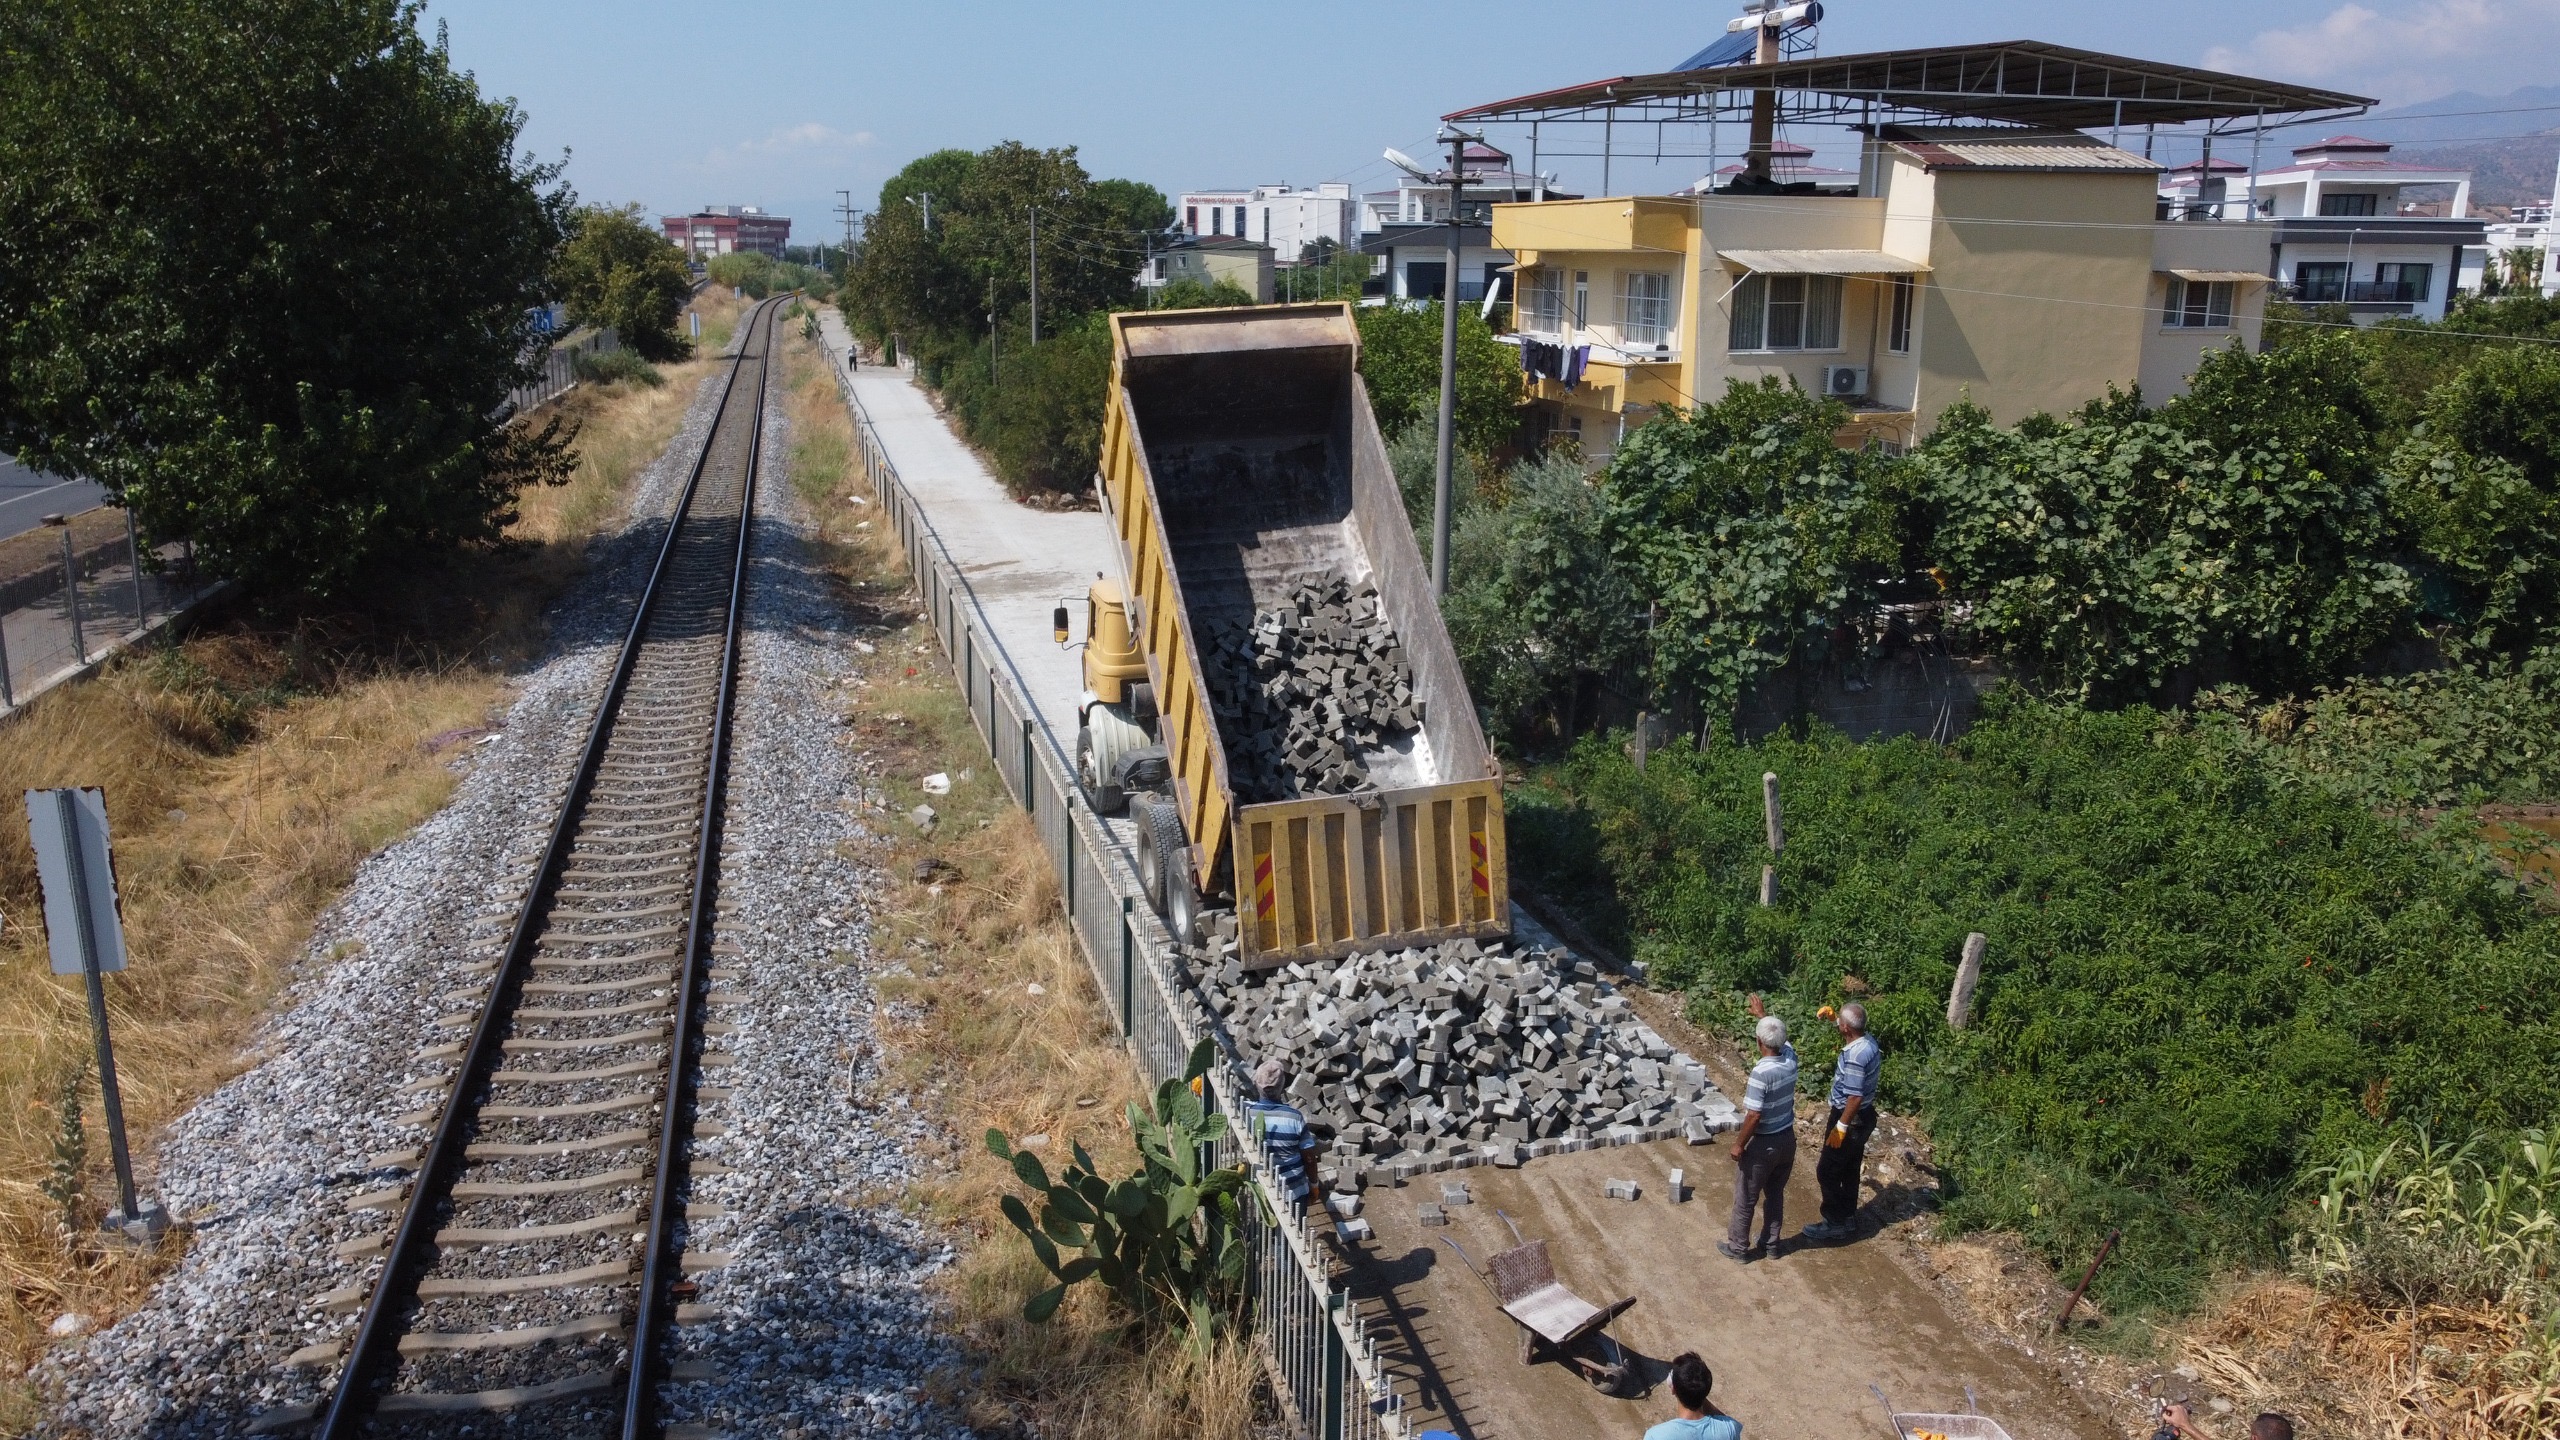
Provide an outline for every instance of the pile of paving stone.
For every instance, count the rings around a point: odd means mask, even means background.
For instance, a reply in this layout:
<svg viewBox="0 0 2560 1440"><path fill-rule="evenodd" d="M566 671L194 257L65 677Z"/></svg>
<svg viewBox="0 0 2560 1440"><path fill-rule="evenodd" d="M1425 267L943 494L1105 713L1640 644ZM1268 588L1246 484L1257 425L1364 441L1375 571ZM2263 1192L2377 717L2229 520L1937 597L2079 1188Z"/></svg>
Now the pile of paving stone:
<svg viewBox="0 0 2560 1440"><path fill-rule="evenodd" d="M1288 1071L1284 1099L1299 1108L1326 1149L1318 1166L1328 1185L1357 1186L1470 1163L1518 1164L1523 1158L1600 1145L1679 1137L1698 1143L1738 1122L1739 1114L1695 1060L1676 1052L1588 962L1560 951L1456 940L1425 948L1375 952L1248 975L1230 955L1193 958L1193 976L1249 1071L1276 1055Z"/></svg>
<svg viewBox="0 0 2560 1440"><path fill-rule="evenodd" d="M1203 628L1203 673L1227 753L1231 780L1243 804L1375 788L1362 753L1393 744L1417 729L1426 712L1401 645L1385 620L1376 588L1365 582L1355 585L1339 572L1311 571L1298 575L1284 604L1257 612L1249 626L1232 622Z"/></svg>

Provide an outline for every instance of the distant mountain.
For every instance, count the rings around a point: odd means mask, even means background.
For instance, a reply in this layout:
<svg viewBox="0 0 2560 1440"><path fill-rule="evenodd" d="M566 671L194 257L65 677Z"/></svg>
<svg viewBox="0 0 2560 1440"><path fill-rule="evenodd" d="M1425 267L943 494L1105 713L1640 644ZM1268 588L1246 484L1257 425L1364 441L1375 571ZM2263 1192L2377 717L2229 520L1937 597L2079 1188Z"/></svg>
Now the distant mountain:
<svg viewBox="0 0 2560 1440"><path fill-rule="evenodd" d="M2511 206L2552 196L2556 166L2560 168L2560 86L2527 86L2498 97L2462 92L2404 107L2378 111L2341 124L2338 129L2395 144L2395 158L2419 164L2473 171L2472 201L2479 205Z"/></svg>
<svg viewBox="0 0 2560 1440"><path fill-rule="evenodd" d="M2401 145L2481 143L2502 137L2535 135L2560 128L2560 86L2527 86L2501 96L2485 96L2466 91L2402 107L2378 110L2344 123L2339 127L2370 138Z"/></svg>

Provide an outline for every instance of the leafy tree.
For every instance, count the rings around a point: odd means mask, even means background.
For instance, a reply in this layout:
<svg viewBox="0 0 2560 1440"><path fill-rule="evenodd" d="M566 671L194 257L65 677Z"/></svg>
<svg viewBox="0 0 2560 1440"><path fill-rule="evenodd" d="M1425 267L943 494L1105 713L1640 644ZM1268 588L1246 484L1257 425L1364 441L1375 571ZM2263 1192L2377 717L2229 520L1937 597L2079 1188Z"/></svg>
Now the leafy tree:
<svg viewBox="0 0 2560 1440"><path fill-rule="evenodd" d="M59 0L11 7L0 68L0 444L47 472L93 476L133 510L151 540L192 538L204 566L258 585L345 588L383 557L498 538L524 484L566 478L565 440L500 423L509 386L529 376L527 311L548 298L547 274L570 213L554 169L517 157L522 114L483 97L419 31L415 0L282 0L249 9L202 0Z"/></svg>
<svg viewBox="0 0 2560 1440"><path fill-rule="evenodd" d="M1492 728L1513 738L1570 737L1579 729L1579 703L1584 683L1642 655L1646 638L1645 599L1609 551L1604 496L1577 456L1558 453L1515 466L1492 497L1473 497L1454 526L1446 617L1476 704L1492 718Z"/></svg>
<svg viewBox="0 0 2560 1440"><path fill-rule="evenodd" d="M1391 305L1362 308L1356 311L1362 346L1360 367L1382 434L1394 435L1419 419L1436 427L1443 335L1442 313L1438 301L1415 306ZM1518 430L1522 383L1518 351L1495 341L1490 330L1472 309L1460 308L1457 366L1456 444L1477 455L1491 455L1510 446Z"/></svg>
<svg viewBox="0 0 2560 1440"><path fill-rule="evenodd" d="M1175 222L1174 206L1161 190L1144 182L1116 178L1093 181L1092 191L1108 226L1132 243L1142 236L1166 232Z"/></svg>
<svg viewBox="0 0 2560 1440"><path fill-rule="evenodd" d="M2560 642L2560 420L2560 359L2544 349L2513 347L2490 350L2429 398L2426 423L2394 453L2391 462L2395 514L2410 536L2426 581L2424 609L2449 650L2458 658L2494 664L2522 659L2531 651Z"/></svg>
<svg viewBox="0 0 2560 1440"><path fill-rule="evenodd" d="M553 266L553 281L575 323L615 329L622 344L649 361L673 361L690 354L691 343L678 333L677 322L692 291L682 253L646 226L637 204L616 209L598 206L580 210Z"/></svg>
<svg viewBox="0 0 2560 1440"><path fill-rule="evenodd" d="M1816 658L1830 649L1835 631L1868 606L1899 554L1886 462L1878 452L1841 450L1832 437L1847 421L1846 408L1773 376L1754 383L1731 381L1725 399L1687 412L1672 411L1630 433L1612 458L1604 490L1608 551L1655 607L1652 674L1657 688L1695 695L1713 712L1730 712L1763 675L1792 660Z"/></svg>

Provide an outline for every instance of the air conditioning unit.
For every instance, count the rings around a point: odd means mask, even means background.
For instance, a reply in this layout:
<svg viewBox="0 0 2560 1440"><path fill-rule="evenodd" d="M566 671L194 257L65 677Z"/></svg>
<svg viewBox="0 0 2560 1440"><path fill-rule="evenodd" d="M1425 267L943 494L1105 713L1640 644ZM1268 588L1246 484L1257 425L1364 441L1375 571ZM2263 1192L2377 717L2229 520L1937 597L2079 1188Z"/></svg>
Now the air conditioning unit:
<svg viewBox="0 0 2560 1440"><path fill-rule="evenodd" d="M1834 398L1860 398L1867 395L1869 386L1869 370L1862 366L1830 365L1823 368L1823 388L1825 395Z"/></svg>

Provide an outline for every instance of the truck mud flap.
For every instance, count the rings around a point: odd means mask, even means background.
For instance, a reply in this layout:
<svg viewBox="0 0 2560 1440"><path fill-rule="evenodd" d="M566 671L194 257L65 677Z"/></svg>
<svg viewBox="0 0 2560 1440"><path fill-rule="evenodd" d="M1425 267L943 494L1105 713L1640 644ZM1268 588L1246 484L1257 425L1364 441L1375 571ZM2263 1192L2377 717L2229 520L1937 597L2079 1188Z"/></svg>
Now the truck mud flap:
<svg viewBox="0 0 2560 1440"><path fill-rule="evenodd" d="M1393 791L1265 803L1242 808L1235 825L1239 960L1250 970L1346 955L1372 946L1373 937L1390 936L1397 947L1457 938L1496 938L1510 932L1500 781L1491 778Z"/></svg>

